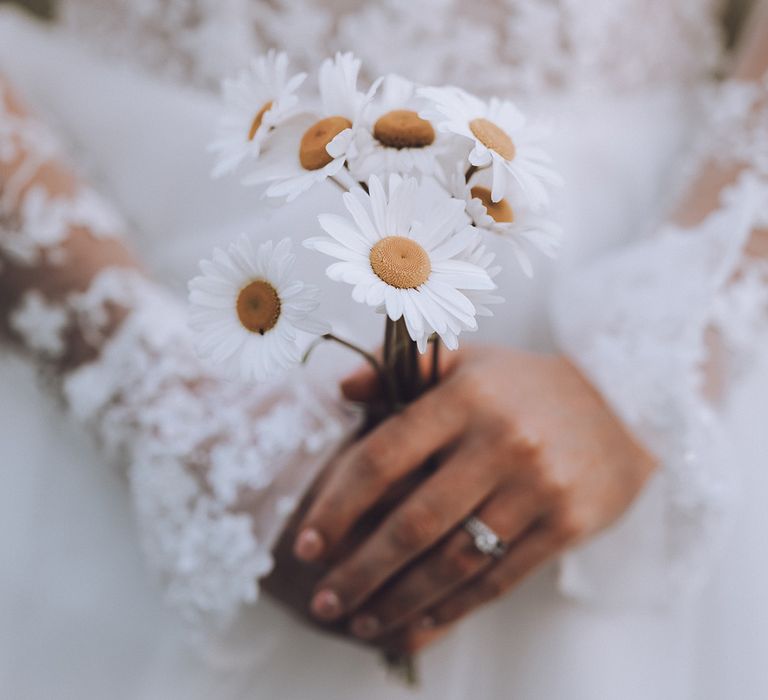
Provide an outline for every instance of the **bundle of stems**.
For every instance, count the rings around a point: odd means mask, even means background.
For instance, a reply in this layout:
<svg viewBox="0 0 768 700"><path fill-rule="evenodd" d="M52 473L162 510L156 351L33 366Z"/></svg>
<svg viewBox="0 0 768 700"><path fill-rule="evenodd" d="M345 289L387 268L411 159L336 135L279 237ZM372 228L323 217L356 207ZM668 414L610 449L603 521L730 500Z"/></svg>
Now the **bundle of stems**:
<svg viewBox="0 0 768 700"><path fill-rule="evenodd" d="M424 363L419 353L417 344L410 336L403 318L393 321L387 317L383 344L380 357L366 351L355 344L330 333L323 336L308 349L304 357L305 363L314 348L323 340L335 342L361 355L377 374L381 392L381 399L365 404L365 418L360 436L365 435L386 419L417 399L439 381L440 339L434 334L429 341L429 359ZM418 670L414 655L395 651L384 651L384 660L391 673L400 678L409 686L418 686ZM434 459L430 459L411 479L414 483L435 469ZM392 499L392 506L396 505L398 498L395 494ZM425 364L429 372L424 371Z"/></svg>

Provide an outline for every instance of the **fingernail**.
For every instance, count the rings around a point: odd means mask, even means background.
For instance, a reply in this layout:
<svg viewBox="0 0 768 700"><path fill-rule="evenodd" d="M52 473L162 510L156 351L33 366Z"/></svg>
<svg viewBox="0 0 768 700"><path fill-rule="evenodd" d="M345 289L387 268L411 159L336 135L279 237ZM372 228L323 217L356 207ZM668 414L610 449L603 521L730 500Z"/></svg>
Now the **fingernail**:
<svg viewBox="0 0 768 700"><path fill-rule="evenodd" d="M318 531L311 528L309 528L302 531L296 539L293 550L296 557L299 559L307 562L316 560L322 554L324 547L324 542L322 537Z"/></svg>
<svg viewBox="0 0 768 700"><path fill-rule="evenodd" d="M431 616L425 616L421 618L418 624L419 628L424 629L433 629L436 625L436 620Z"/></svg>
<svg viewBox="0 0 768 700"><path fill-rule="evenodd" d="M352 634L359 638L367 640L375 637L378 633L381 627L379 620L375 617L371 615L360 615L353 618L350 627Z"/></svg>
<svg viewBox="0 0 768 700"><path fill-rule="evenodd" d="M311 604L311 609L314 614L321 619L330 621L338 617L342 613L340 599L334 591L326 589L318 592L313 598Z"/></svg>

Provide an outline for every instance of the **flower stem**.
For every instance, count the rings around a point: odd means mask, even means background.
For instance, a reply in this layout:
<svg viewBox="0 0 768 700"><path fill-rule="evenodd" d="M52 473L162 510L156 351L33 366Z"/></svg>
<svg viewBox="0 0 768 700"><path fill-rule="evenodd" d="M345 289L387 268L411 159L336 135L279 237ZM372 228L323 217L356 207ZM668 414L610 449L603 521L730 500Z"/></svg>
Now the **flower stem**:
<svg viewBox="0 0 768 700"><path fill-rule="evenodd" d="M392 320L387 317L385 324L385 335L383 353L383 359L384 363L383 372L390 401L390 410L394 412L401 403L401 399L395 369L396 358L398 354L397 342L396 325Z"/></svg>
<svg viewBox="0 0 768 700"><path fill-rule="evenodd" d="M382 369L381 365L375 356L349 341L343 339L331 333L327 333L317 338L313 342L307 349L302 359L302 363L306 363L315 349L324 341L333 341L361 355L381 378L382 374Z"/></svg>
<svg viewBox="0 0 768 700"><path fill-rule="evenodd" d="M376 357L353 343L331 333L327 333L317 338L307 349L302 359L302 363L306 363L309 359L313 351L324 341L331 341L355 352L365 359L377 375L380 384L384 392L391 411L394 412L400 404L400 400L398 396L397 389L392 372L382 365Z"/></svg>
<svg viewBox="0 0 768 700"><path fill-rule="evenodd" d="M439 336L435 335L432 338L432 361L431 368L430 387L433 387L437 385L439 381L439 362L441 342Z"/></svg>

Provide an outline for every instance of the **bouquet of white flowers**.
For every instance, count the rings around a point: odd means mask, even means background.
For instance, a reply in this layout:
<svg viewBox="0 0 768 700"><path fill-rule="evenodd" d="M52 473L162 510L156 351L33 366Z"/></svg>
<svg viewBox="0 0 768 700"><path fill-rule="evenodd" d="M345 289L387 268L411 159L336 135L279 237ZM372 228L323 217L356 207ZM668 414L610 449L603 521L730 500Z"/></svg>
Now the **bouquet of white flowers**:
<svg viewBox="0 0 768 700"><path fill-rule="evenodd" d="M513 102L495 99L486 102L456 87L423 87L393 74L379 79L365 92L358 87L359 61L350 54L339 54L321 63L317 83L320 97L306 100L298 95L307 75L289 75L287 55L270 51L224 86L225 108L211 149L217 156L214 176L243 171L243 184L261 186L265 197L288 204L315 186L331 183L327 196L341 196L349 217L320 213L317 224L327 234L303 240L304 247L335 259L326 269L329 279L351 285L351 298L386 314L381 358L334 334L316 315L321 291L294 277L292 243L288 239L256 245L247 235L200 263L202 274L190 282L191 320L201 354L246 380L261 381L306 359L319 340L337 341L365 356L377 372L389 412L414 399L436 379L440 344L456 349L460 333L477 329L477 317L491 315L490 306L504 301L495 294L494 277L501 271L483 242L483 235L501 237L513 246L523 272L533 274L527 252L532 246L551 256L556 250L560 229L542 214L549 204L549 189L561 181L540 144L542 129L530 125ZM422 373L418 356L432 346L432 373Z"/></svg>
<svg viewBox="0 0 768 700"><path fill-rule="evenodd" d="M553 256L559 239L559 228L541 213L549 206L549 189L561 181L540 144L543 129L531 126L513 102L494 99L486 102L456 87L423 87L393 74L379 79L365 92L358 87L359 61L348 53L323 61L318 76L319 98L305 100L297 94L307 75L289 75L287 55L270 52L224 86L225 108L211 149L217 156L214 177L241 171L243 184L261 186L264 196L285 206L315 186L328 185L328 197L341 196L349 216L321 213L316 220L325 234L304 239L302 246L334 259L325 271L331 280L351 285L351 299L385 314L382 354L375 355L351 340L339 337L317 314L321 291L293 276L295 257L290 239L256 245L247 235L200 263L202 274L190 282L191 320L200 353L241 379L259 382L308 359L313 348L322 341L335 341L363 355L379 377L383 404L370 407L366 428L412 401L437 381L440 346L456 349L461 332L477 330L477 316L491 316L490 306L502 302L493 280L501 270L484 243L484 236L500 237L512 246L524 274L533 275L528 252L532 247ZM411 678L413 669L410 657L392 657L391 664ZM418 358L431 347L431 354L423 364Z"/></svg>

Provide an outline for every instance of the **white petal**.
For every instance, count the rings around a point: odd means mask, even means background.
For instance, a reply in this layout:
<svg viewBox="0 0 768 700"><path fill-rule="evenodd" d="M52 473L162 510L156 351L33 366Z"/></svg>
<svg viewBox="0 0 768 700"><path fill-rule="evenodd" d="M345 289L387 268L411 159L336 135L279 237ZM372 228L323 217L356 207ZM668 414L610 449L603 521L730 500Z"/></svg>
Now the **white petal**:
<svg viewBox="0 0 768 700"><path fill-rule="evenodd" d="M370 249L370 245L360 230L353 227L348 220L338 215L332 214L322 214L317 217L320 225L330 236L343 245L363 255L367 255Z"/></svg>
<svg viewBox="0 0 768 700"><path fill-rule="evenodd" d="M486 271L479 267L470 263L458 260L446 260L433 265L432 272L430 279L459 289L478 290L491 290L497 287Z"/></svg>
<svg viewBox="0 0 768 700"><path fill-rule="evenodd" d="M362 189L358 189L343 195L343 199L346 207L369 244L374 245L381 237L374 226L360 199L367 197Z"/></svg>

